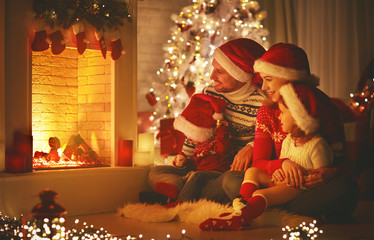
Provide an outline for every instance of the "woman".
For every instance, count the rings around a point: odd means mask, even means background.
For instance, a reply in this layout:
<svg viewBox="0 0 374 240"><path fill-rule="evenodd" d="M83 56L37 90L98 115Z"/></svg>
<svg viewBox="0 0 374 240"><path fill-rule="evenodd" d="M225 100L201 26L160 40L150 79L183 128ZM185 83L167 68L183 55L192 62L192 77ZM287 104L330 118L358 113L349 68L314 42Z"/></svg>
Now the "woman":
<svg viewBox="0 0 374 240"><path fill-rule="evenodd" d="M254 146L253 161L252 166L270 173L279 168L283 169L290 184L296 187L303 185L311 190L304 193L283 206L287 209L294 212L315 217L325 217L329 221L337 221L350 216L354 209L358 200L358 186L352 178L344 176L339 176L339 168L342 164L344 136L344 130L340 121L338 112L334 105L329 102L328 106L330 114L321 119L322 125L320 131L334 150L334 167L328 168L321 168L310 171L312 177L305 181L302 175L302 169L289 160L278 160L282 143L286 135L282 130L279 119L280 109L272 104L278 100L280 87L287 83L298 84L308 84L314 86L318 85L319 79L310 73L308 58L305 52L300 48L292 44L280 43L271 47L260 59L256 60L254 68L261 76L263 80L262 89L268 93L269 98L258 111ZM228 196L233 200L237 197L243 180L244 172L232 171L226 173L223 182L223 187Z"/></svg>

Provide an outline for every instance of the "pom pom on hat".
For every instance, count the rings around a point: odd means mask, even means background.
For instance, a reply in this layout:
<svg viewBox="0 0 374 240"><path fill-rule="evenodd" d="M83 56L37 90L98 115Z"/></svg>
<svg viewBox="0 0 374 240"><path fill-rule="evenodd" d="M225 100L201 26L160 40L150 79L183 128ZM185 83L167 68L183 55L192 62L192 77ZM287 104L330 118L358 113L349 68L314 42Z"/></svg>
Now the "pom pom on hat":
<svg viewBox="0 0 374 240"><path fill-rule="evenodd" d="M222 45L214 51L213 56L216 61L233 77L237 80L243 82L251 81L254 73L253 65L256 59L260 58L265 52L265 49L258 43L250 39L243 38L239 38L230 41Z"/></svg>
<svg viewBox="0 0 374 240"><path fill-rule="evenodd" d="M279 43L274 45L259 59L255 61L254 66L254 71L256 72L265 73L270 75L276 77L292 81L300 81L307 82L314 86L319 86L319 78L311 74L307 55L303 49L293 44L285 43Z"/></svg>
<svg viewBox="0 0 374 240"><path fill-rule="evenodd" d="M174 128L184 133L186 137L196 141L203 141L207 140L214 135L214 129L217 123L217 120L223 119L223 112L226 106L225 100L218 98L214 96L203 94L194 94L191 98L190 102L184 110L174 121Z"/></svg>

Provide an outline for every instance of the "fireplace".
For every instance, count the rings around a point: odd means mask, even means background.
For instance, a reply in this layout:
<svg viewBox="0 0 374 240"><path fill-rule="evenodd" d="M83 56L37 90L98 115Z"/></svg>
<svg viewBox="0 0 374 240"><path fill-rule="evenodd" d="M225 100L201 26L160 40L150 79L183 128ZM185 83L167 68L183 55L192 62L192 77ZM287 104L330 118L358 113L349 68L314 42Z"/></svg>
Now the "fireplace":
<svg viewBox="0 0 374 240"><path fill-rule="evenodd" d="M50 50L39 52L32 52L32 117L33 155L33 170L39 170L44 169L109 166L111 162L111 98L112 62L111 57L104 59L99 50L87 50L80 56L76 48L68 48L58 55L53 55Z"/></svg>

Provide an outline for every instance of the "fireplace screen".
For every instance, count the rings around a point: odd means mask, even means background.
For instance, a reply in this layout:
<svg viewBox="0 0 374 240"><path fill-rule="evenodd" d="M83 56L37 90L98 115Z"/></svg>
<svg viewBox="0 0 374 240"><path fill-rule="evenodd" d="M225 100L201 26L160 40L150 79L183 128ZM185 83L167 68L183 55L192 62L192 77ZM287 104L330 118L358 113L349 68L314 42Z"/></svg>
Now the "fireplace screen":
<svg viewBox="0 0 374 240"><path fill-rule="evenodd" d="M111 149L111 68L112 62L111 58L104 59L98 50L87 50L80 56L76 49L67 49L58 55L53 55L50 50L39 52L33 52L32 61L32 128L34 157L33 162L33 169L87 167L106 166L110 165Z"/></svg>

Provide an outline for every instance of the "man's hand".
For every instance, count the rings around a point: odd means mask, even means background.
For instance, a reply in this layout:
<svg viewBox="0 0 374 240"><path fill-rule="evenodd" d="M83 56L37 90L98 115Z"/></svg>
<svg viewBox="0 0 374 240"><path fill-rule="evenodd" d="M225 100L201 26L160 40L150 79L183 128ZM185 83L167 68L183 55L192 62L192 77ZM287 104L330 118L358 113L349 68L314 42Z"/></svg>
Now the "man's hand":
<svg viewBox="0 0 374 240"><path fill-rule="evenodd" d="M286 181L289 186L292 186L296 188L301 188L299 187L304 186L304 169L299 165L295 163L288 159L287 159L282 162L282 168L285 174Z"/></svg>
<svg viewBox="0 0 374 240"><path fill-rule="evenodd" d="M240 150L236 155L232 164L231 165L231 171L245 171L249 166L253 159L253 147L249 144L248 144Z"/></svg>
<svg viewBox="0 0 374 240"><path fill-rule="evenodd" d="M329 181L338 174L338 170L336 168L322 167L324 168L315 169L308 171L308 175L306 179L305 180L305 187L310 188L315 188L321 186Z"/></svg>

